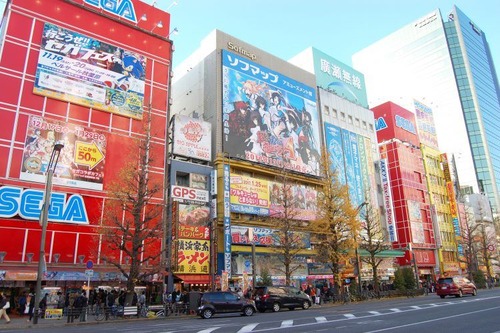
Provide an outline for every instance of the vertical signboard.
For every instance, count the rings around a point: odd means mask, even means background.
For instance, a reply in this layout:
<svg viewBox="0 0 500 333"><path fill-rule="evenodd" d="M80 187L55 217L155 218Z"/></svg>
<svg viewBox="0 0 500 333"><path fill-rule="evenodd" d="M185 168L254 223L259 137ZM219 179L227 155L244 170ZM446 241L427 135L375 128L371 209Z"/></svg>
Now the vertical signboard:
<svg viewBox="0 0 500 333"><path fill-rule="evenodd" d="M344 151L342 147L342 137L341 133L340 128L334 125L327 123L324 124L325 129L326 143L328 151L330 155L332 166L338 173L338 179L342 184L346 184L345 162L344 157Z"/></svg>
<svg viewBox="0 0 500 333"><path fill-rule="evenodd" d="M230 165L224 164L223 176L224 196L223 200L224 208L223 217L224 215L224 220L223 224L224 230L224 269L229 278L231 277L231 232L230 209Z"/></svg>
<svg viewBox="0 0 500 333"><path fill-rule="evenodd" d="M388 232L390 241L394 242L398 240L397 234L396 225L394 217L393 204L388 167L387 159L381 159L379 162L381 179L382 185L383 197L387 227Z"/></svg>

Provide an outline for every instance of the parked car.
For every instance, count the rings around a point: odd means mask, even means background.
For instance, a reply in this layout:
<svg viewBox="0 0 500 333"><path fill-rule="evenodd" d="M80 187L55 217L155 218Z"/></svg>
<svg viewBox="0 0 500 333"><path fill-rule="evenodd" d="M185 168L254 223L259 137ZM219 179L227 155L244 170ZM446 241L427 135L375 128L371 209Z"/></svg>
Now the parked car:
<svg viewBox="0 0 500 333"><path fill-rule="evenodd" d="M219 291L221 292L207 292L202 294L200 298L197 310L197 314L203 318L208 319L217 313L235 313L239 312L243 315L248 316L252 316L256 311L255 301L241 297L237 294L229 291L225 292Z"/></svg>
<svg viewBox="0 0 500 333"><path fill-rule="evenodd" d="M477 289L474 283L464 277L460 276L456 276L450 277L441 278L437 281L436 288L436 294L442 298L446 298L444 296L453 295L456 297L461 297L465 294L477 295Z"/></svg>
<svg viewBox="0 0 500 333"><path fill-rule="evenodd" d="M310 297L302 291L297 288L288 286L266 286L262 287L256 287L254 293L255 304L259 312L264 312L269 309L276 313L282 308L288 308L290 311L300 307L304 309L307 309L311 307L312 302Z"/></svg>

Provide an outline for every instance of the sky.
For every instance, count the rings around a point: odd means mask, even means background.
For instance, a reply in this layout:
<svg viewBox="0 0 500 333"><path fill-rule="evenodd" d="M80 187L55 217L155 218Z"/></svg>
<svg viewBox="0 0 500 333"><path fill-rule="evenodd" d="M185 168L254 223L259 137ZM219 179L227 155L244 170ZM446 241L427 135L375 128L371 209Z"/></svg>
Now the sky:
<svg viewBox="0 0 500 333"><path fill-rule="evenodd" d="M311 0L307 1L289 0L174 0L142 0L169 12L171 16L171 30L176 27L180 32L169 37L174 41L175 49L173 60L174 67L198 48L201 40L213 30L218 29L243 41L285 60L312 46L348 65L352 65L351 56L376 41L438 8L445 18L455 3L486 34L497 70L500 66L500 23L499 19L500 7L500 0L366 0ZM0 0L0 12L2 13L7 0Z"/></svg>
<svg viewBox="0 0 500 333"><path fill-rule="evenodd" d="M174 41L175 49L173 60L174 67L200 46L200 41L214 29L218 29L228 34L278 57L287 60L311 46L350 66L352 55L387 35L439 8L443 16L447 17L454 4L459 8L485 32L492 52L497 71L500 66L500 23L499 19L500 7L500 0L418 0L414 1L402 0L312 0L307 1L289 0L254 0L250 1L232 0L158 0L155 5L171 13L171 29L178 28L179 34L169 36ZM154 0L145 0L151 4Z"/></svg>

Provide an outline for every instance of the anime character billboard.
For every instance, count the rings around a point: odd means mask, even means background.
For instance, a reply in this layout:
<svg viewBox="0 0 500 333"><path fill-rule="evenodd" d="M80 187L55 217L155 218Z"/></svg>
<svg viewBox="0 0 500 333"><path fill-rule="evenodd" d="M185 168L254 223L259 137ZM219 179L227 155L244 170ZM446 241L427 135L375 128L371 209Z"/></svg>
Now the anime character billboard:
<svg viewBox="0 0 500 333"><path fill-rule="evenodd" d="M320 144L318 112L316 106L316 94L314 89L294 80L255 63L248 59L227 51L223 50L222 54L223 70L223 138L224 150L234 157L312 175L319 175Z"/></svg>
<svg viewBox="0 0 500 333"><path fill-rule="evenodd" d="M146 57L99 41L81 34L57 26L49 23L45 23L41 43L41 48L38 60L34 89L34 93L45 96L137 119L142 119L145 82Z"/></svg>
<svg viewBox="0 0 500 333"><path fill-rule="evenodd" d="M64 147L61 152L54 175L54 184L86 189L103 190L104 169L107 143L107 138L105 134L97 130L73 124L43 118L36 116L31 116L28 123L25 143L23 153L23 158L20 179L30 181L42 183L46 181L47 167L55 142L62 141Z"/></svg>

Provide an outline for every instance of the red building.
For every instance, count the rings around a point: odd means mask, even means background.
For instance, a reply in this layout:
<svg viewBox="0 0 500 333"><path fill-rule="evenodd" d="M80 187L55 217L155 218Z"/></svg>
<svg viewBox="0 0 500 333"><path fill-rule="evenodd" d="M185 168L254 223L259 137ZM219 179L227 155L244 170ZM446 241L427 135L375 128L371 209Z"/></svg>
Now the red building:
<svg viewBox="0 0 500 333"><path fill-rule="evenodd" d="M413 113L391 102L387 102L372 109L376 120L376 126L381 158L381 167L387 170L390 192L389 197L392 197L392 204L394 228L389 228L389 232L394 248L406 249L406 256L398 259L400 266L412 266L421 279L427 279L433 276L436 263L436 258L435 254L436 246L431 215L424 168L415 118Z"/></svg>
<svg viewBox="0 0 500 333"><path fill-rule="evenodd" d="M150 167L150 176L164 185L167 150L167 132L172 43L168 38L170 19L169 14L138 0L107 1L89 0L8 0L1 27L0 66L0 179L0 287L32 287L37 277L41 232L39 220L45 185L47 162L55 142L62 140L64 145L54 177L45 247L46 273L43 284L67 287L82 285L87 279L84 271L93 265L92 281L115 286L121 279L103 258L104 253L125 264L128 259L120 252L106 253L106 243L95 241L104 212L109 184L121 168L134 138L143 137L146 114L151 114L151 151L156 160ZM164 188L154 202L162 203L166 192ZM155 247L162 247L160 238Z"/></svg>

